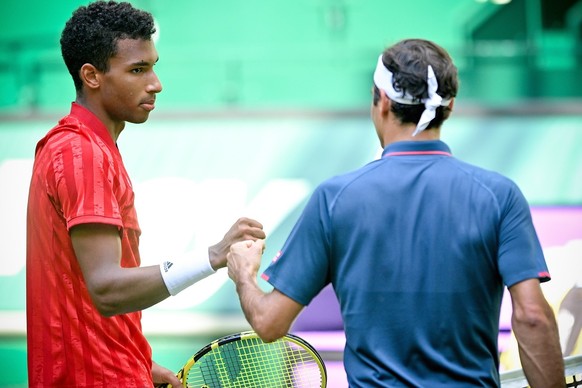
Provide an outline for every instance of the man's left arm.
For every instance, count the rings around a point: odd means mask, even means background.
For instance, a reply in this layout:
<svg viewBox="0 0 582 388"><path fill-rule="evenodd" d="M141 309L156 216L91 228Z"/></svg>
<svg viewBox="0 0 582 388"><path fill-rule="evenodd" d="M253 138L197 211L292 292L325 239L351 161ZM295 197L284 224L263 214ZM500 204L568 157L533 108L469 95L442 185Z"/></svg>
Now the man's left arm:
<svg viewBox="0 0 582 388"><path fill-rule="evenodd" d="M256 241L245 241L233 244L227 257L229 277L235 282L242 309L248 322L258 335L266 342L271 342L287 334L293 322L304 306L275 289L268 293L263 292L257 284L257 274L260 266L264 243L263 239Z"/></svg>

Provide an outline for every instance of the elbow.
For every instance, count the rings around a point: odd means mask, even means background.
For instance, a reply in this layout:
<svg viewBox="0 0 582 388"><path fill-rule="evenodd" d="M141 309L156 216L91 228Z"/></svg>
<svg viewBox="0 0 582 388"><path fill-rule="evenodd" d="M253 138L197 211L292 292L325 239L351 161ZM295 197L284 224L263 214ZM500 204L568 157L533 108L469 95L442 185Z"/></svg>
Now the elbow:
<svg viewBox="0 0 582 388"><path fill-rule="evenodd" d="M112 293L108 292L108 288L94 288L89 290L90 295L94 306L97 311L101 315L105 317L111 317L123 313L121 310L121 305L117 303Z"/></svg>
<svg viewBox="0 0 582 388"><path fill-rule="evenodd" d="M512 325L526 328L531 329L546 329L552 326L553 318L553 312L548 308L542 308L538 306L518 310L513 312L512 321Z"/></svg>
<svg viewBox="0 0 582 388"><path fill-rule="evenodd" d="M107 318L113 317L114 316L120 314L120 312L116 309L110 306L106 305L101 305L96 307L98 312L103 316Z"/></svg>
<svg viewBox="0 0 582 388"><path fill-rule="evenodd" d="M98 298L92 297L93 303L96 309L102 316L107 317L111 317L122 313L117 305L113 303L106 298L100 297L96 297Z"/></svg>
<svg viewBox="0 0 582 388"><path fill-rule="evenodd" d="M282 332L277 330L268 330L256 329L255 331L262 341L266 343L274 342L275 341L287 334L286 332Z"/></svg>
<svg viewBox="0 0 582 388"><path fill-rule="evenodd" d="M260 320L255 320L252 326L254 330L261 339L262 340L267 343L275 341L280 338L287 334L289 327L284 325L278 324L272 320L266 319L262 319Z"/></svg>

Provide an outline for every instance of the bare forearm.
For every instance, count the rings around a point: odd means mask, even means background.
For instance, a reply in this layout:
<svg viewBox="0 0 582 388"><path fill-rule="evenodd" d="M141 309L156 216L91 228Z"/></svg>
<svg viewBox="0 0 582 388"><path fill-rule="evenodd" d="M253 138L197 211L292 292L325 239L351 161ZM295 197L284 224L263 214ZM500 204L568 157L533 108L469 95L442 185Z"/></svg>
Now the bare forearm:
<svg viewBox="0 0 582 388"><path fill-rule="evenodd" d="M519 344L519 353L522 366L529 383L532 388L542 387L544 388L559 387L565 387L564 367L562 353L559 344L558 331L554 316L551 310L545 312L544 319L531 321L521 321L517 319L513 319L513 329Z"/></svg>
<svg viewBox="0 0 582 388"><path fill-rule="evenodd" d="M258 335L266 342L274 341L287 333L292 323L303 307L297 302L275 289L268 293L263 292L259 287L257 281L257 274L261 259L264 243L261 239L255 242L247 241L233 244L230 252L227 256L229 277L235 282L241 305L246 318Z"/></svg>
<svg viewBox="0 0 582 388"><path fill-rule="evenodd" d="M255 278L246 278L248 279L240 280L236 285L236 289L239 296L241 307L245 316L245 317L251 326L265 341L277 336L271 333L272 326L268 320L268 315L266 311L267 306L266 295L259 287Z"/></svg>
<svg viewBox="0 0 582 388"><path fill-rule="evenodd" d="M538 388L565 387L564 366L555 316L552 309L544 297L539 280L534 278L525 280L509 287L512 301L512 328L519 345L519 353L524 373L531 387Z"/></svg>
<svg viewBox="0 0 582 388"><path fill-rule="evenodd" d="M161 277L159 266L148 266L150 267L127 268L119 268L109 274L107 282L102 282L99 286L92 288L92 298L99 311L104 315L109 316L142 310L152 306L167 298L170 295Z"/></svg>
<svg viewBox="0 0 582 388"><path fill-rule="evenodd" d="M88 290L95 306L100 313L106 316L110 316L144 309L151 306L168 297L169 294L161 275L159 266L126 268L121 266L122 247L119 231L115 226L103 224L81 224L71 229L71 241Z"/></svg>

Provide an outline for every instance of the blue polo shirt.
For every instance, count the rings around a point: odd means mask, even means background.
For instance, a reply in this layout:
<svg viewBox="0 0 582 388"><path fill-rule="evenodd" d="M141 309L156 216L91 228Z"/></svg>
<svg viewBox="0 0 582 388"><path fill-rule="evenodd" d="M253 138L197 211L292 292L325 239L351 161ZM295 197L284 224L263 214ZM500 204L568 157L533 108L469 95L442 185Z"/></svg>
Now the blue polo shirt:
<svg viewBox="0 0 582 388"><path fill-rule="evenodd" d="M506 177L465 163L453 157L448 146L442 141L395 142L386 147L381 158L355 171L329 179L317 187L282 249L263 275L275 288L301 304L307 305L328 283L332 283L340 304L346 335L344 362L350 387L458 387L475 386L490 387L499 385L497 343L500 308L504 287L532 278L549 281L548 271L532 221L528 204L518 187Z"/></svg>

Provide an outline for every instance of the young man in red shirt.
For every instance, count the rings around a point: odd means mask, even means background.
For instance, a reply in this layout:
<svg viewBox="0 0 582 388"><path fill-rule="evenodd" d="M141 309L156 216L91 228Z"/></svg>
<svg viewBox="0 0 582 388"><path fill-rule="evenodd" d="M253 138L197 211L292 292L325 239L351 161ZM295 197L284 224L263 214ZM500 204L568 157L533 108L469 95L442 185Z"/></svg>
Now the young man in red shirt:
<svg viewBox="0 0 582 388"><path fill-rule="evenodd" d="M141 310L164 300L225 265L227 252L232 243L248 239L255 240L265 237L261 223L241 217L227 232L222 241L208 249L208 257L193 257L189 260L166 262L156 266L140 267L139 238L141 233L134 205L134 191L115 141L127 122L144 123L154 108L156 96L163 88L154 70L158 55L151 37L155 30L151 14L134 8L128 3L105 2L99 1L77 9L65 26L61 38L62 55L76 87L76 99L69 113L37 145L29 196L27 230L27 327L29 382L30 387L145 387L165 383L181 386L173 372L153 362L151 349L142 331Z"/></svg>

